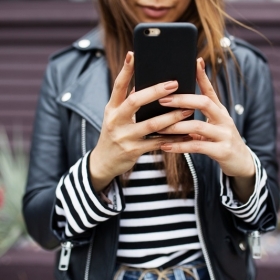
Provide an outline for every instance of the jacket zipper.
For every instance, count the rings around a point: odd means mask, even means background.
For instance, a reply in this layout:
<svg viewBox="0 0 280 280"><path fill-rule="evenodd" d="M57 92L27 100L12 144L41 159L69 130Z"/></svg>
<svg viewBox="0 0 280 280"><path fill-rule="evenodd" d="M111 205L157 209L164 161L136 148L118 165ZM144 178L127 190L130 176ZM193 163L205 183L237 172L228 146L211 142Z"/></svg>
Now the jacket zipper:
<svg viewBox="0 0 280 280"><path fill-rule="evenodd" d="M210 259L207 249L205 241L203 235L201 227L200 213L199 211L198 198L199 194L198 181L197 174L190 156L187 152L184 155L186 160L189 167L189 169L193 179L195 194L195 211L197 219L197 225L198 235L201 245L205 261L209 274L211 280L215 280L215 278Z"/></svg>
<svg viewBox="0 0 280 280"><path fill-rule="evenodd" d="M81 146L82 156L85 156L86 152L86 120L83 118L81 122Z"/></svg>
<svg viewBox="0 0 280 280"><path fill-rule="evenodd" d="M61 243L62 250L61 251L59 265L59 270L66 271L68 270L69 263L70 261L71 251L74 245L73 242L68 241L66 242ZM81 125L81 146L82 156L85 156L86 152L86 120L82 118ZM88 280L89 278L89 274L90 262L92 254L93 240L91 239L89 246L89 248L87 254L85 270L84 276L84 280Z"/></svg>
<svg viewBox="0 0 280 280"><path fill-rule="evenodd" d="M62 246L60 257L59 266L59 270L63 271L67 271L68 269L71 253L71 252L73 245L70 241L66 241L68 242L61 243L61 248Z"/></svg>
<svg viewBox="0 0 280 280"><path fill-rule="evenodd" d="M84 276L84 280L88 280L89 278L90 263L92 255L93 241L93 237L90 242L87 254L85 270ZM86 152L86 120L83 118L81 122L81 145L82 155L85 156Z"/></svg>

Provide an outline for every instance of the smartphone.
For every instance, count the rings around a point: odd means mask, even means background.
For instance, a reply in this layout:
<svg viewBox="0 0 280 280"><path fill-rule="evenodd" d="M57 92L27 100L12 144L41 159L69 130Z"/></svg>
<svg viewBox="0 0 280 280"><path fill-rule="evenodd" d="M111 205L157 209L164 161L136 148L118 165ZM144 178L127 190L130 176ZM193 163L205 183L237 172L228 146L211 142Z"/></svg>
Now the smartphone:
<svg viewBox="0 0 280 280"><path fill-rule="evenodd" d="M192 23L139 23L134 30L134 46L135 68L135 90L138 91L162 82L166 82L172 80L177 80L179 85L178 89L173 93L180 94L194 94L196 85L196 67L197 45L197 28ZM141 107L136 113L136 122L140 122L148 119L174 110L174 108L161 106L157 100ZM192 116L186 119L194 119Z"/></svg>

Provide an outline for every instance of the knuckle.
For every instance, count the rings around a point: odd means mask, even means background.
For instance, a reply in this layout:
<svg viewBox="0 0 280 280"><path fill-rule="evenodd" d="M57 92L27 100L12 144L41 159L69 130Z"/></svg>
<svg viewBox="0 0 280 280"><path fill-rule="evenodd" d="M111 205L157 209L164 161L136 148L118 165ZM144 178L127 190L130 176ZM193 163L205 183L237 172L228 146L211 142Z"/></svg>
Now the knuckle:
<svg viewBox="0 0 280 280"><path fill-rule="evenodd" d="M151 119L147 121L147 129L150 131L154 132L160 130L159 127L159 126L158 122L154 119Z"/></svg>
<svg viewBox="0 0 280 280"><path fill-rule="evenodd" d="M197 121L194 126L194 131L199 134L203 134L202 133L204 130L204 123L199 121Z"/></svg>
<svg viewBox="0 0 280 280"><path fill-rule="evenodd" d="M114 84L114 86L113 87L115 91L119 91L123 89L123 87L119 76L115 79Z"/></svg>
<svg viewBox="0 0 280 280"><path fill-rule="evenodd" d="M174 120L177 124L177 122L181 121L181 120L186 118L182 113L182 111L179 111L175 114L174 119Z"/></svg>
<svg viewBox="0 0 280 280"><path fill-rule="evenodd" d="M134 94L130 95L129 95L126 100L127 100L128 105L132 107L136 107L137 106L137 102L136 95Z"/></svg>
<svg viewBox="0 0 280 280"><path fill-rule="evenodd" d="M210 94L215 94L216 96L216 93L212 85L210 84L209 83L207 90Z"/></svg>
<svg viewBox="0 0 280 280"><path fill-rule="evenodd" d="M192 149L194 153L200 153L202 149L201 144L201 142L199 141L194 141L196 142L192 142Z"/></svg>
<svg viewBox="0 0 280 280"><path fill-rule="evenodd" d="M209 108L209 107L211 103L211 101L209 97L205 96L204 95L201 101L201 107L202 109L206 109Z"/></svg>
<svg viewBox="0 0 280 280"><path fill-rule="evenodd" d="M160 92L159 85L160 84L153 86L153 92L155 96L158 96Z"/></svg>

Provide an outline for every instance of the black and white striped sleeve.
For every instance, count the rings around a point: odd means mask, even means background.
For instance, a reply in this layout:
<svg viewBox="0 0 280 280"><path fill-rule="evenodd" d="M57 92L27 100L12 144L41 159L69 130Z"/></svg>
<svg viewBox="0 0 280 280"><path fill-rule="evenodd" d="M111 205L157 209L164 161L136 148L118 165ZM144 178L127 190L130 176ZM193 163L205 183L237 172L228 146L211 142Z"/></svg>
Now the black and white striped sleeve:
<svg viewBox="0 0 280 280"><path fill-rule="evenodd" d="M112 185L108 194L108 198L113 201L112 205L104 203L91 184L88 165L90 151L85 156L78 161L75 165L70 168L69 172L63 175L56 189L56 201L54 215L54 222L59 230L64 232L67 237L71 237L84 232L88 229L94 227L100 223L120 213L124 208L124 201L121 188L119 188L115 180L111 183Z"/></svg>
<svg viewBox="0 0 280 280"><path fill-rule="evenodd" d="M230 178L221 172L220 178L221 190L221 200L223 205L231 212L237 217L241 219L245 222L255 226L262 217L265 212L267 207L267 203L268 191L266 186L267 176L265 169L262 167L260 162L257 156L249 149L255 164L255 170L256 170L254 191L247 203L243 204L236 198L230 186Z"/></svg>

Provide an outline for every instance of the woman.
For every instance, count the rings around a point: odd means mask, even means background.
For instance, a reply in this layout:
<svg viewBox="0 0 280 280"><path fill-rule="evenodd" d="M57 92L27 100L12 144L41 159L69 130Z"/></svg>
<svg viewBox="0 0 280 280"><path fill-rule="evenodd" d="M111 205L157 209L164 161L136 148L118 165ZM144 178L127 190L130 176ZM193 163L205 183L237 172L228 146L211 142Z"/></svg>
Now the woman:
<svg viewBox="0 0 280 280"><path fill-rule="evenodd" d="M276 224L276 211L278 207L277 165L275 155L275 121L272 88L267 62L260 52L246 43L237 39L225 37L223 1L219 0L141 0L119 1L99 0L101 15L101 26L52 58L46 72L37 111L26 194L24 198L24 213L28 229L32 237L45 248L50 249L63 245L55 274L57 279L224 279L255 279L255 270L248 242L248 235L273 230ZM172 94L178 87L177 81L167 81L139 92L131 91L134 62L132 40L133 29L138 22L163 22L186 21L194 23L199 30L197 70L197 81L201 94L180 96ZM161 105L176 108L173 112L139 123L134 123L133 116L140 106L158 99ZM164 136L146 140L145 135L158 131ZM195 121L182 121L195 110ZM176 138L167 134L180 134ZM211 85L206 73L211 77Z"/></svg>

